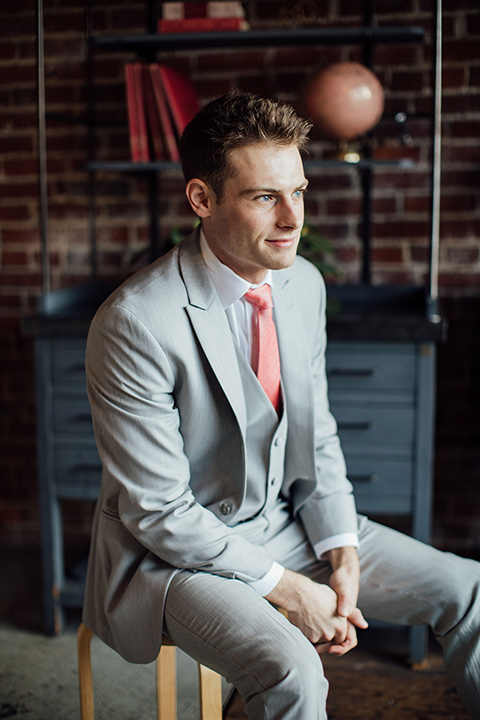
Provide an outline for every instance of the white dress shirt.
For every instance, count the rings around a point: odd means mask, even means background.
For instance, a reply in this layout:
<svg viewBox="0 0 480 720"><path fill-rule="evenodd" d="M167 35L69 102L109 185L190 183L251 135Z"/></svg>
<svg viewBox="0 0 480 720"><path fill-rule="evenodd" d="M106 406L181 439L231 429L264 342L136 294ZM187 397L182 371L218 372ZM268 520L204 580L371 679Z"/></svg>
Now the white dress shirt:
<svg viewBox="0 0 480 720"><path fill-rule="evenodd" d="M255 359L252 355L255 351L252 341L252 326L255 310L254 306L243 297L248 290L259 286L250 283L221 262L208 245L203 230L200 231L200 249L210 277L216 289L226 314L230 328L242 352L251 365L255 366ZM344 533L329 537L316 544L313 549L317 558L321 559L329 550L336 548L350 546L358 547L358 537L356 533ZM273 589L282 577L284 569L279 563L273 561L272 566L266 575L258 581L248 583L261 595L266 596ZM271 270L267 270L266 276L260 285L267 283L273 288L273 278Z"/></svg>

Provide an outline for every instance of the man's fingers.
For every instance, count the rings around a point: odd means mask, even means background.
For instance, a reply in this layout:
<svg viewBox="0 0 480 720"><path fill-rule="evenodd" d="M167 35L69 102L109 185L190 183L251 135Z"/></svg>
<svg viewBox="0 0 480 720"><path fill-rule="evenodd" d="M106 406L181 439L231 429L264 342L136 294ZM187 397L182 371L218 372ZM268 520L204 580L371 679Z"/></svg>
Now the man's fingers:
<svg viewBox="0 0 480 720"><path fill-rule="evenodd" d="M330 646L325 650L330 654L340 656L345 654L355 647L358 643L356 631L355 626L348 622L347 632L345 640L341 643L330 643Z"/></svg>
<svg viewBox="0 0 480 720"><path fill-rule="evenodd" d="M359 608L355 608L348 617L349 622L361 629L366 629L369 627L368 623L363 616L362 612Z"/></svg>

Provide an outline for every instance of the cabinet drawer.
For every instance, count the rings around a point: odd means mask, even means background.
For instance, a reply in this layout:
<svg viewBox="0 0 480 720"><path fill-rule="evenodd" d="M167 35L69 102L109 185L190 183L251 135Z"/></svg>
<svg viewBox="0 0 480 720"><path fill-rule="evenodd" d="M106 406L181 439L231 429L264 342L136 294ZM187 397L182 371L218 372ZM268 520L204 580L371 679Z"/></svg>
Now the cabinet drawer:
<svg viewBox="0 0 480 720"><path fill-rule="evenodd" d="M371 452L371 447L378 444L398 444L411 447L413 440L414 418L414 410L412 406L404 405L398 407L372 403L359 405L349 404L342 404L332 401L331 406L332 412L337 421L339 435L345 450L351 445L361 444L365 452Z"/></svg>
<svg viewBox="0 0 480 720"><path fill-rule="evenodd" d="M56 443L55 450L56 474L56 484L58 496L72 498L96 499L100 488L102 467L97 450L94 444Z"/></svg>
<svg viewBox="0 0 480 720"><path fill-rule="evenodd" d="M54 428L55 432L60 434L69 433L89 434L93 436L93 428L89 403L88 398L76 395L58 395L53 397L53 414Z"/></svg>
<svg viewBox="0 0 480 720"><path fill-rule="evenodd" d="M57 340L52 342L52 380L54 387L79 388L85 389L85 356L86 344L85 340L75 339L68 341Z"/></svg>
<svg viewBox="0 0 480 720"><path fill-rule="evenodd" d="M367 457L347 456L346 460L347 464L348 476L354 487L356 501L358 510L363 513L409 514L412 510L412 499L413 477L412 464L408 459L400 458L393 460L388 460L373 456Z"/></svg>
<svg viewBox="0 0 480 720"><path fill-rule="evenodd" d="M408 346L402 346L400 350L388 350L385 345L358 346L340 346L336 343L327 351L326 360L326 370L330 389L375 391L376 390L413 390L415 382L415 359L414 350Z"/></svg>

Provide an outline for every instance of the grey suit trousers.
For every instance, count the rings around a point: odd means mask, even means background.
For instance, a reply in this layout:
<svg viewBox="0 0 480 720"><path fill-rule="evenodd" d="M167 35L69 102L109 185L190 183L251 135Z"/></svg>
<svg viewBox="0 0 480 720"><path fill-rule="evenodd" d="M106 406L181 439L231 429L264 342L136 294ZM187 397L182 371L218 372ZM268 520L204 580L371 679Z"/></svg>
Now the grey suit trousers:
<svg viewBox="0 0 480 720"><path fill-rule="evenodd" d="M245 583L202 572L182 571L174 577L167 595L165 622L167 634L188 654L216 670L237 688L244 701L247 715L254 720L325 720L328 688L320 657L306 638L265 600ZM360 516L359 520L361 585L358 604L367 618L409 625L428 624L443 648L446 666L472 718L480 719L480 564L439 551ZM321 583L327 583L330 570L328 563L316 560L299 522L282 520L280 515L270 523L246 522L246 532L266 547L273 558L288 568L302 573Z"/></svg>

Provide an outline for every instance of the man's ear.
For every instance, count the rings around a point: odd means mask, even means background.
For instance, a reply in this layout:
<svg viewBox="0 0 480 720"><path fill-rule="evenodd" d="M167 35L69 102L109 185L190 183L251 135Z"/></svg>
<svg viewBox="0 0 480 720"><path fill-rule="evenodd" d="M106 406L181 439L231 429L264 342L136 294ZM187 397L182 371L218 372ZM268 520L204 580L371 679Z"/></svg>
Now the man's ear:
<svg viewBox="0 0 480 720"><path fill-rule="evenodd" d="M210 217L210 210L214 195L213 192L205 182L197 178L193 178L187 183L185 191L188 199L192 208L197 215L202 218Z"/></svg>

